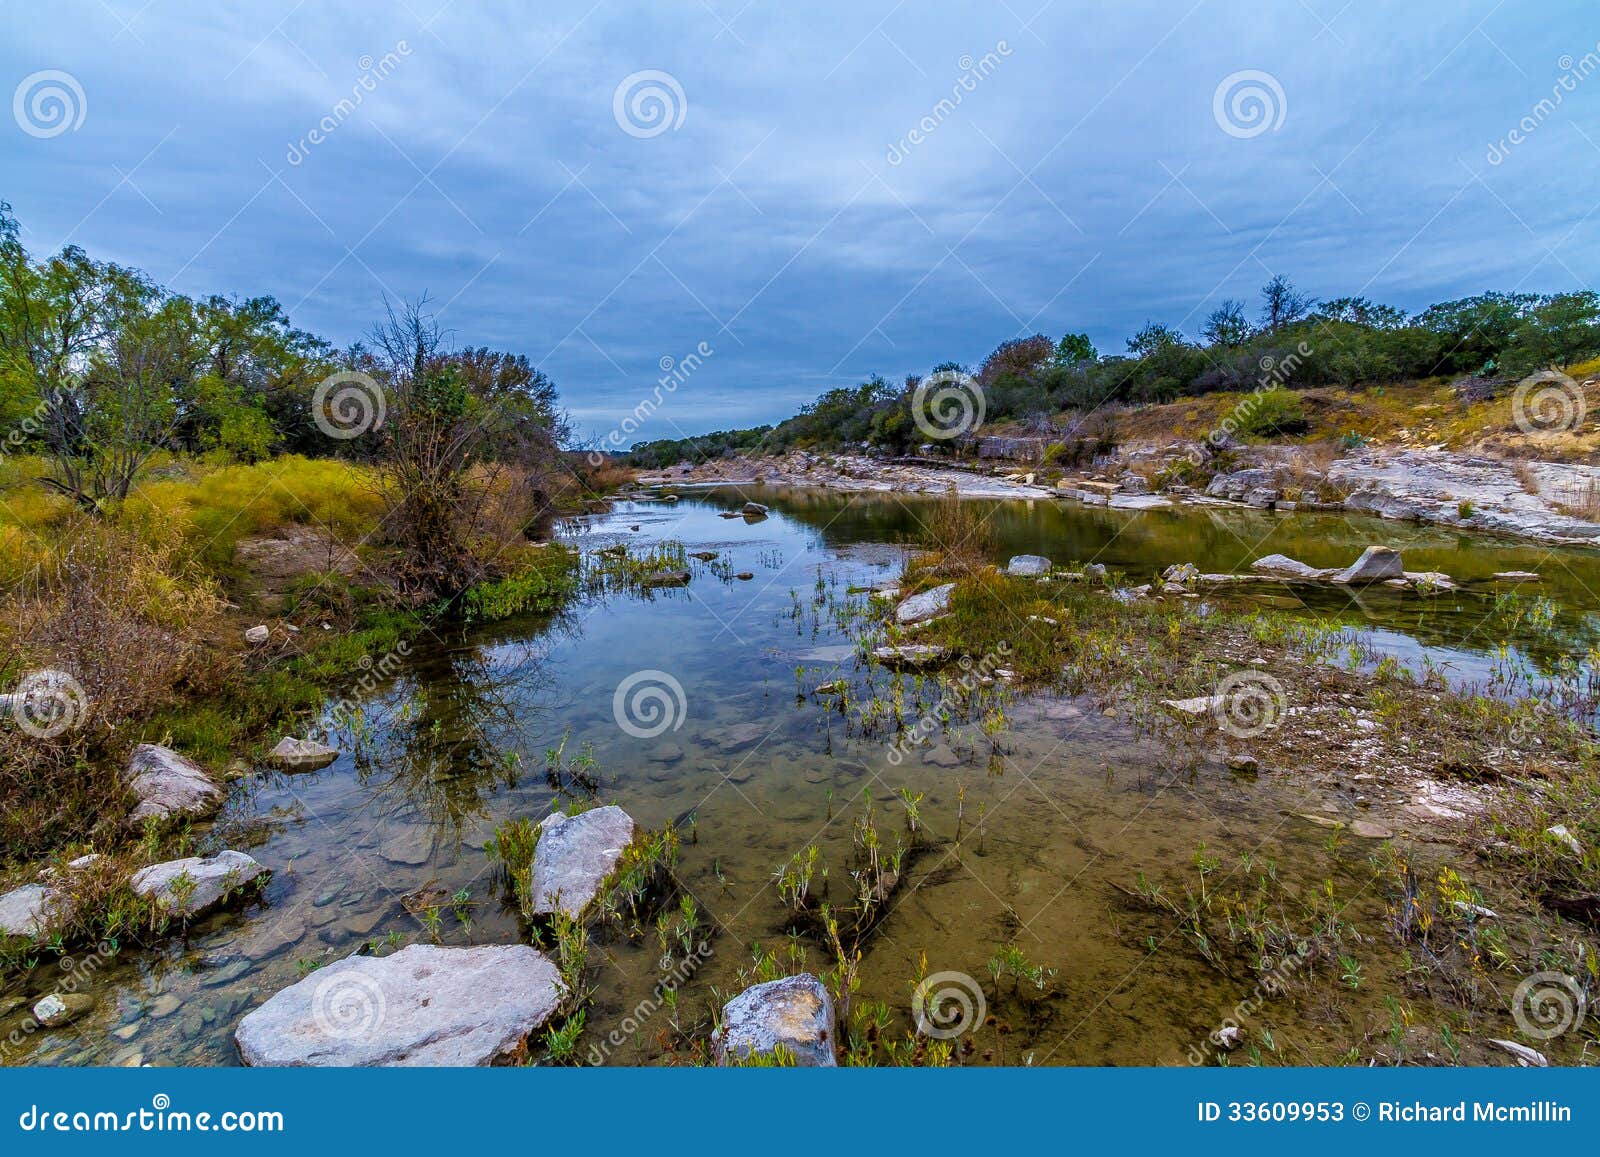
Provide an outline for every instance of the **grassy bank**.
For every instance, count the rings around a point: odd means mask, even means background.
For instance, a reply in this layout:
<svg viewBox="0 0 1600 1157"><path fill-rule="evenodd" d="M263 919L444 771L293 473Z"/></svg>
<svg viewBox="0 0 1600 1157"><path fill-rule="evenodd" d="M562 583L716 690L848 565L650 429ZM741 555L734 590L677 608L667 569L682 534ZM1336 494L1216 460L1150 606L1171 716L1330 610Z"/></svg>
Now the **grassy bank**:
<svg viewBox="0 0 1600 1157"><path fill-rule="evenodd" d="M383 489L374 471L357 463L286 456L252 465L213 466L169 457L156 463L126 499L93 515L35 483L39 463L17 456L0 463L0 555L6 569L0 624L0 684L9 689L32 672L64 671L82 688L81 709L68 730L41 738L16 725L0 729L0 842L9 876L25 879L41 860L66 859L90 851L130 855L141 862L188 847L185 831L130 831L122 820L131 807L119 772L134 743L161 742L193 758L219 778L237 761L252 762L283 733L303 733L329 694L405 646L463 619L482 621L556 608L576 587L576 558L567 548L520 534L482 545L491 576L452 600L420 602L391 579L397 548L385 531ZM109 933L124 923L115 904L86 905L83 932ZM254 625L268 626L269 641L251 646L243 632ZM262 579L262 558L271 562L271 582Z"/></svg>

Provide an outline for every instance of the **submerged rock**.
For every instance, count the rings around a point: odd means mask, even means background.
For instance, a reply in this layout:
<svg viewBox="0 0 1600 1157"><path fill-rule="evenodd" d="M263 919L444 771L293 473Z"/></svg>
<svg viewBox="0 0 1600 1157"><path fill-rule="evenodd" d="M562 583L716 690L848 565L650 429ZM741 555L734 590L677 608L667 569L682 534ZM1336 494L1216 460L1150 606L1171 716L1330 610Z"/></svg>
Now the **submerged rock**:
<svg viewBox="0 0 1600 1157"><path fill-rule="evenodd" d="M672 586L685 586L690 582L692 577L689 571L669 570L653 572L646 575L641 581L644 586L649 587Z"/></svg>
<svg viewBox="0 0 1600 1157"><path fill-rule="evenodd" d="M633 840L636 828L633 819L619 807L611 804L570 817L556 812L542 821L534 856L530 889L531 915L547 915L559 910L574 918L580 916L615 869L625 849Z"/></svg>
<svg viewBox="0 0 1600 1157"><path fill-rule="evenodd" d="M754 1056L771 1057L780 1046L788 1051L799 1066L832 1067L838 1065L834 1050L836 1027L833 1003L824 985L811 974L802 974L753 986L733 998L723 1008L722 1026L713 1044L718 1065L736 1064Z"/></svg>
<svg viewBox="0 0 1600 1157"><path fill-rule="evenodd" d="M140 744L134 751L125 773L128 788L139 802L127 818L136 825L152 818L160 820L205 817L217 811L223 802L223 793L197 764L169 748L152 744Z"/></svg>
<svg viewBox="0 0 1600 1157"><path fill-rule="evenodd" d="M923 666L943 661L948 655L948 651L945 647L933 645L880 646L872 651L872 658L887 666Z"/></svg>
<svg viewBox="0 0 1600 1157"><path fill-rule="evenodd" d="M1012 557L1009 561L1006 572L1009 575L1021 577L1035 577L1050 573L1053 565L1049 559L1041 556L1031 555L1020 555Z"/></svg>
<svg viewBox="0 0 1600 1157"><path fill-rule="evenodd" d="M139 895L153 898L157 905L170 914L188 918L199 916L219 906L235 893L271 874L264 866L243 852L225 850L209 857L191 857L152 865L134 873L131 882L133 889Z"/></svg>
<svg viewBox="0 0 1600 1157"><path fill-rule="evenodd" d="M35 1021L47 1028L56 1028L72 1023L93 1009L96 1001L92 995L81 993L50 994L35 1004L32 1011Z"/></svg>
<svg viewBox="0 0 1600 1157"><path fill-rule="evenodd" d="M309 739L301 739L287 736L282 738L267 756L268 763L287 771L314 771L325 767L336 761L340 753L337 749Z"/></svg>
<svg viewBox="0 0 1600 1157"><path fill-rule="evenodd" d="M897 606L895 613L897 621L903 626L925 621L944 613L948 610L951 597L955 588L955 584L949 583L907 598Z"/></svg>
<svg viewBox="0 0 1600 1157"><path fill-rule="evenodd" d="M1392 548L1380 546L1369 546L1352 565L1330 576L1330 581L1340 584L1358 584L1405 577L1401 554Z"/></svg>
<svg viewBox="0 0 1600 1157"><path fill-rule="evenodd" d="M387 957L354 956L324 967L276 994L242 1019L234 1035L244 1064L254 1066L483 1066L517 1059L524 1054L529 1037L557 1011L566 991L555 965L540 952L523 944L455 948L415 943Z"/></svg>

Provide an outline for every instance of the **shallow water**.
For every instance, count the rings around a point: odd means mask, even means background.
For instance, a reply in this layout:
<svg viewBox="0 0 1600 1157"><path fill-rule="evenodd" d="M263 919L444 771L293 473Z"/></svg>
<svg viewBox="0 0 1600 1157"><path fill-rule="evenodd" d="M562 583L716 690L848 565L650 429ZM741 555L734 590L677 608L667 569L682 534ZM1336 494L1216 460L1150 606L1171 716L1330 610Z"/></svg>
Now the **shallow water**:
<svg viewBox="0 0 1600 1157"><path fill-rule="evenodd" d="M921 841L883 918L862 942L862 998L881 1000L905 1026L916 967L976 977L997 1019L974 1038L979 1056L1010 1063L1177 1063L1252 991L1247 980L1218 973L1170 940L1160 921L1128 908L1117 888L1189 876L1198 846L1274 859L1299 878L1356 880L1370 846L1329 850L1326 832L1291 817L1320 801L1289 782L1237 778L1212 762L1193 767L1080 702L1014 701L1001 754L966 729L895 764L883 739L848 739L839 719L797 695L797 665L808 689L855 668L846 637L826 620L792 615L796 600L896 577L919 499L765 488L750 493L774 509L762 522L717 517L745 500L737 490L683 491L679 503L628 503L568 529L583 548L675 538L730 564L694 562L690 587L582 600L557 620L522 620L415 640L394 678L364 698L359 734L347 726L331 732L345 756L318 774L255 773L238 786L207 841L246 850L275 872L259 903L196 924L185 936L41 968L19 995L34 999L70 978L101 998L96 1013L59 1032L17 1033L24 1009L0 1020L0 1046L8 1063L237 1064L231 1032L244 1012L315 967L374 942L506 943L523 935L482 850L499 821L544 815L557 797L543 774L545 750L566 740L567 757L592 744L601 794L650 828L677 820L687 833L676 880L697 902L707 953L679 984L678 1027L704 1026L752 959L751 943L781 948L789 920L772 887L773 870L810 841L821 847L834 905L849 903L850 830L870 789L886 839L905 825L898 789L923 792ZM1507 629L1494 615L1493 571L1537 570L1546 578L1520 597L1550 599L1550 614L1509 632L1515 646L1542 662L1595 645L1600 577L1593 554L1478 539L1363 519L1185 511L1132 513L1014 500L988 505L1001 556L1025 552L1108 565L1141 582L1172 561L1229 571L1276 550L1315 565L1345 564L1373 541L1402 547L1408 570L1441 570L1471 585L1435 600L1386 590L1349 594L1272 588L1250 594L1359 627L1390 653L1447 664L1465 682L1483 678ZM598 931L590 959L595 999L579 1050L614 1064L659 1061L671 1011L650 1011L663 953L653 928ZM1385 993L1377 983L1333 1009L1274 1008L1286 1062L1337 1060ZM627 733L613 710L617 687L642 670L668 691L669 728L650 738ZM988 959L1007 942L1055 973L1047 995L1032 1000L989 978ZM401 899L424 888L442 913L435 931ZM829 964L816 941L802 938L815 968ZM1381 908L1381 897L1361 892L1357 909Z"/></svg>

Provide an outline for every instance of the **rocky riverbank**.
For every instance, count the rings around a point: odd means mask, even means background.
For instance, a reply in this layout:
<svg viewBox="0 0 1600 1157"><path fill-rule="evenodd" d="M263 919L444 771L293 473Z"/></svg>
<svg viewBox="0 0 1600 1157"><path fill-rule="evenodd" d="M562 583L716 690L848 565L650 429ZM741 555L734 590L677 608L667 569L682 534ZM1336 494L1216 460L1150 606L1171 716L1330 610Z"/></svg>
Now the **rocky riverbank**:
<svg viewBox="0 0 1600 1157"><path fill-rule="evenodd" d="M1340 510L1566 545L1600 544L1600 467L1459 453L1439 448L1356 451L1329 461L1281 447L1240 448L1230 453L1229 469L1215 469L1201 444L1177 442L1164 446L1127 449L1079 472L1021 463L956 463L793 451L782 456L722 459L639 476L640 485L665 487L695 485L808 485L850 492L937 494L953 490L963 497L1057 499L1120 509L1156 509L1181 504L1264 509L1284 513Z"/></svg>

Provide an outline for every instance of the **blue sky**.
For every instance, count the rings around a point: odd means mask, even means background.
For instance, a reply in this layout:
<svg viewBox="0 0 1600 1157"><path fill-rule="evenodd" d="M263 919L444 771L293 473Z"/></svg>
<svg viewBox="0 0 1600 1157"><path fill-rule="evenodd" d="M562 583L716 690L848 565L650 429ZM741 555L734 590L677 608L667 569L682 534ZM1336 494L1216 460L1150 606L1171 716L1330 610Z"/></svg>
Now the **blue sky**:
<svg viewBox="0 0 1600 1157"><path fill-rule="evenodd" d="M1490 288L1550 291L1593 286L1600 243L1600 13L1591 2L1398 4L1337 0L1076 3L711 0L481 5L415 0L387 4L207 5L111 0L38 6L6 0L0 88L13 96L11 119L0 119L0 187L39 254L69 242L138 267L180 293L275 294L299 324L342 344L362 335L390 297L430 295L456 341L523 351L553 376L584 434L603 437L654 388L662 364L706 345L712 352L637 436L666 437L779 419L829 386L923 371L943 359L974 363L1005 338L1082 329L1106 352L1149 319L1195 331L1221 298L1249 298L1275 272L1321 297L1357 292L1408 308Z"/></svg>

